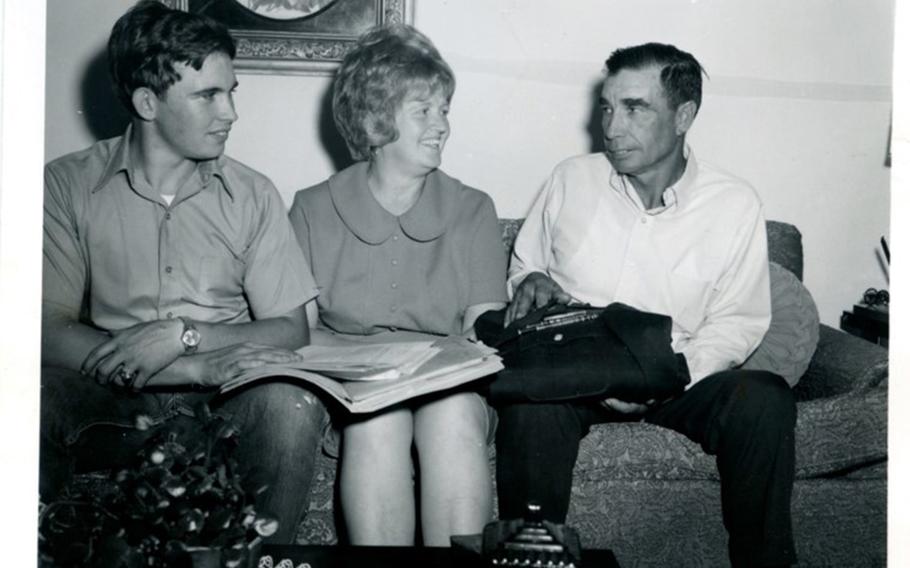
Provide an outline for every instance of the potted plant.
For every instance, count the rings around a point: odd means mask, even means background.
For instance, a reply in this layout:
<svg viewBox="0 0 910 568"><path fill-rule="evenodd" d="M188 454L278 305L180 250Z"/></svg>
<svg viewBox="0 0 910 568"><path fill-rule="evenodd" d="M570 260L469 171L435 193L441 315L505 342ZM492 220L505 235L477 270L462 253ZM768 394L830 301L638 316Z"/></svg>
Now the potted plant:
<svg viewBox="0 0 910 568"><path fill-rule="evenodd" d="M205 404L196 412L204 435L201 442L188 444L177 431L166 431L150 439L142 448L131 465L111 474L111 482L101 490L96 487L78 491L43 508L39 520L39 549L42 562L57 566L102 566L106 568L179 567L207 568L211 567L244 568L257 565L259 542L277 530L277 520L257 515L253 505L255 493L243 490L237 462L232 456L237 440L236 430L230 423L212 414ZM148 424L148 418L139 416L136 425Z"/></svg>

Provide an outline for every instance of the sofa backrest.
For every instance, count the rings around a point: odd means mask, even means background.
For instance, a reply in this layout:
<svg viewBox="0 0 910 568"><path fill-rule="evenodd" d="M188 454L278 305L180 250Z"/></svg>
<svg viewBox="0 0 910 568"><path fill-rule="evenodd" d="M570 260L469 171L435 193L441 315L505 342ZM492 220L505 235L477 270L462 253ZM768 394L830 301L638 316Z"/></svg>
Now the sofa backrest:
<svg viewBox="0 0 910 568"><path fill-rule="evenodd" d="M767 229L769 256L769 260L779 264L793 273L800 281L803 277L803 252L800 231L793 225L788 223L776 221L767 221ZM506 249L510 253L523 219L500 219L500 225L503 243Z"/></svg>
<svg viewBox="0 0 910 568"><path fill-rule="evenodd" d="M769 255L769 260L789 269L801 282L803 278L803 250L800 231L793 225L788 223L776 221L766 221L767 228Z"/></svg>

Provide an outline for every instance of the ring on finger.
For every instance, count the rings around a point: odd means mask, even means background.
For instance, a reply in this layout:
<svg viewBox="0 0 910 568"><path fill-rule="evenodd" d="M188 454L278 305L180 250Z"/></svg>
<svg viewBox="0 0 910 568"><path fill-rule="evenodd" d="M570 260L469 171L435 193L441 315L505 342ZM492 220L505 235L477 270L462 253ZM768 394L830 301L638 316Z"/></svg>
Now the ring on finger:
<svg viewBox="0 0 910 568"><path fill-rule="evenodd" d="M129 386L132 382L135 377L136 373L133 371L129 371L121 367L118 373L118 375L122 382L123 386Z"/></svg>

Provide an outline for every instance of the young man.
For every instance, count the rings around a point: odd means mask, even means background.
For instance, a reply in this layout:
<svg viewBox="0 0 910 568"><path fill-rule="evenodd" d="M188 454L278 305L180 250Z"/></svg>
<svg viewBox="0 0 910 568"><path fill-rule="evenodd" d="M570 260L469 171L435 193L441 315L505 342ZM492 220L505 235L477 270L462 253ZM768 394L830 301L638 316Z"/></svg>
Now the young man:
<svg viewBox="0 0 910 568"><path fill-rule="evenodd" d="M315 396L293 384L276 381L258 385L227 397L216 397L214 388L249 368L297 359L293 350L310 342L304 305L316 296L316 286L292 231L281 197L267 178L222 154L236 114L233 102L235 44L224 26L204 17L170 9L155 1L142 1L116 22L108 46L111 74L121 99L134 116L125 134L56 160L45 166L41 467L41 499L52 501L75 470L122 466L150 435L162 428L182 428L197 436L192 418L197 403L204 401L239 428L238 458L251 488L267 487L256 505L261 512L276 516L281 526L273 541L292 543L298 522L306 509L314 459L326 412Z"/></svg>
<svg viewBox="0 0 910 568"><path fill-rule="evenodd" d="M608 59L601 99L605 152L573 158L558 165L530 212L516 241L509 281L513 296L506 317L509 322L554 299L561 302L577 301L604 306L614 301L673 317L672 348L685 356L692 380L683 394L670 400L644 405L611 399L589 404L518 404L500 408L497 441L497 474L501 517L521 517L527 501L538 501L546 518L563 523L568 510L573 468L580 440L594 423L622 419L640 419L682 432L716 457L721 481L723 516L729 535L729 555L734 566L789 565L794 559L790 522L790 501L794 472L795 403L785 379L767 372L734 370L759 344L770 323L770 294L765 224L759 199L749 184L698 161L684 140L701 104L701 65L690 55L672 46L653 43L616 50Z"/></svg>

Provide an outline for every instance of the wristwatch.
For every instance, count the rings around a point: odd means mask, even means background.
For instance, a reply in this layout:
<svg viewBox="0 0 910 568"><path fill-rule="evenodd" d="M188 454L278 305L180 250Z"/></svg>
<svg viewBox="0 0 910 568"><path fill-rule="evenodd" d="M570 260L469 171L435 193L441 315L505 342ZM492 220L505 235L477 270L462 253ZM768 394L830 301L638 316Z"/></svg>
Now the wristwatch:
<svg viewBox="0 0 910 568"><path fill-rule="evenodd" d="M191 354L195 353L201 341L201 335L191 321L181 317L180 320L183 324L183 330L180 338L183 345L185 354Z"/></svg>

